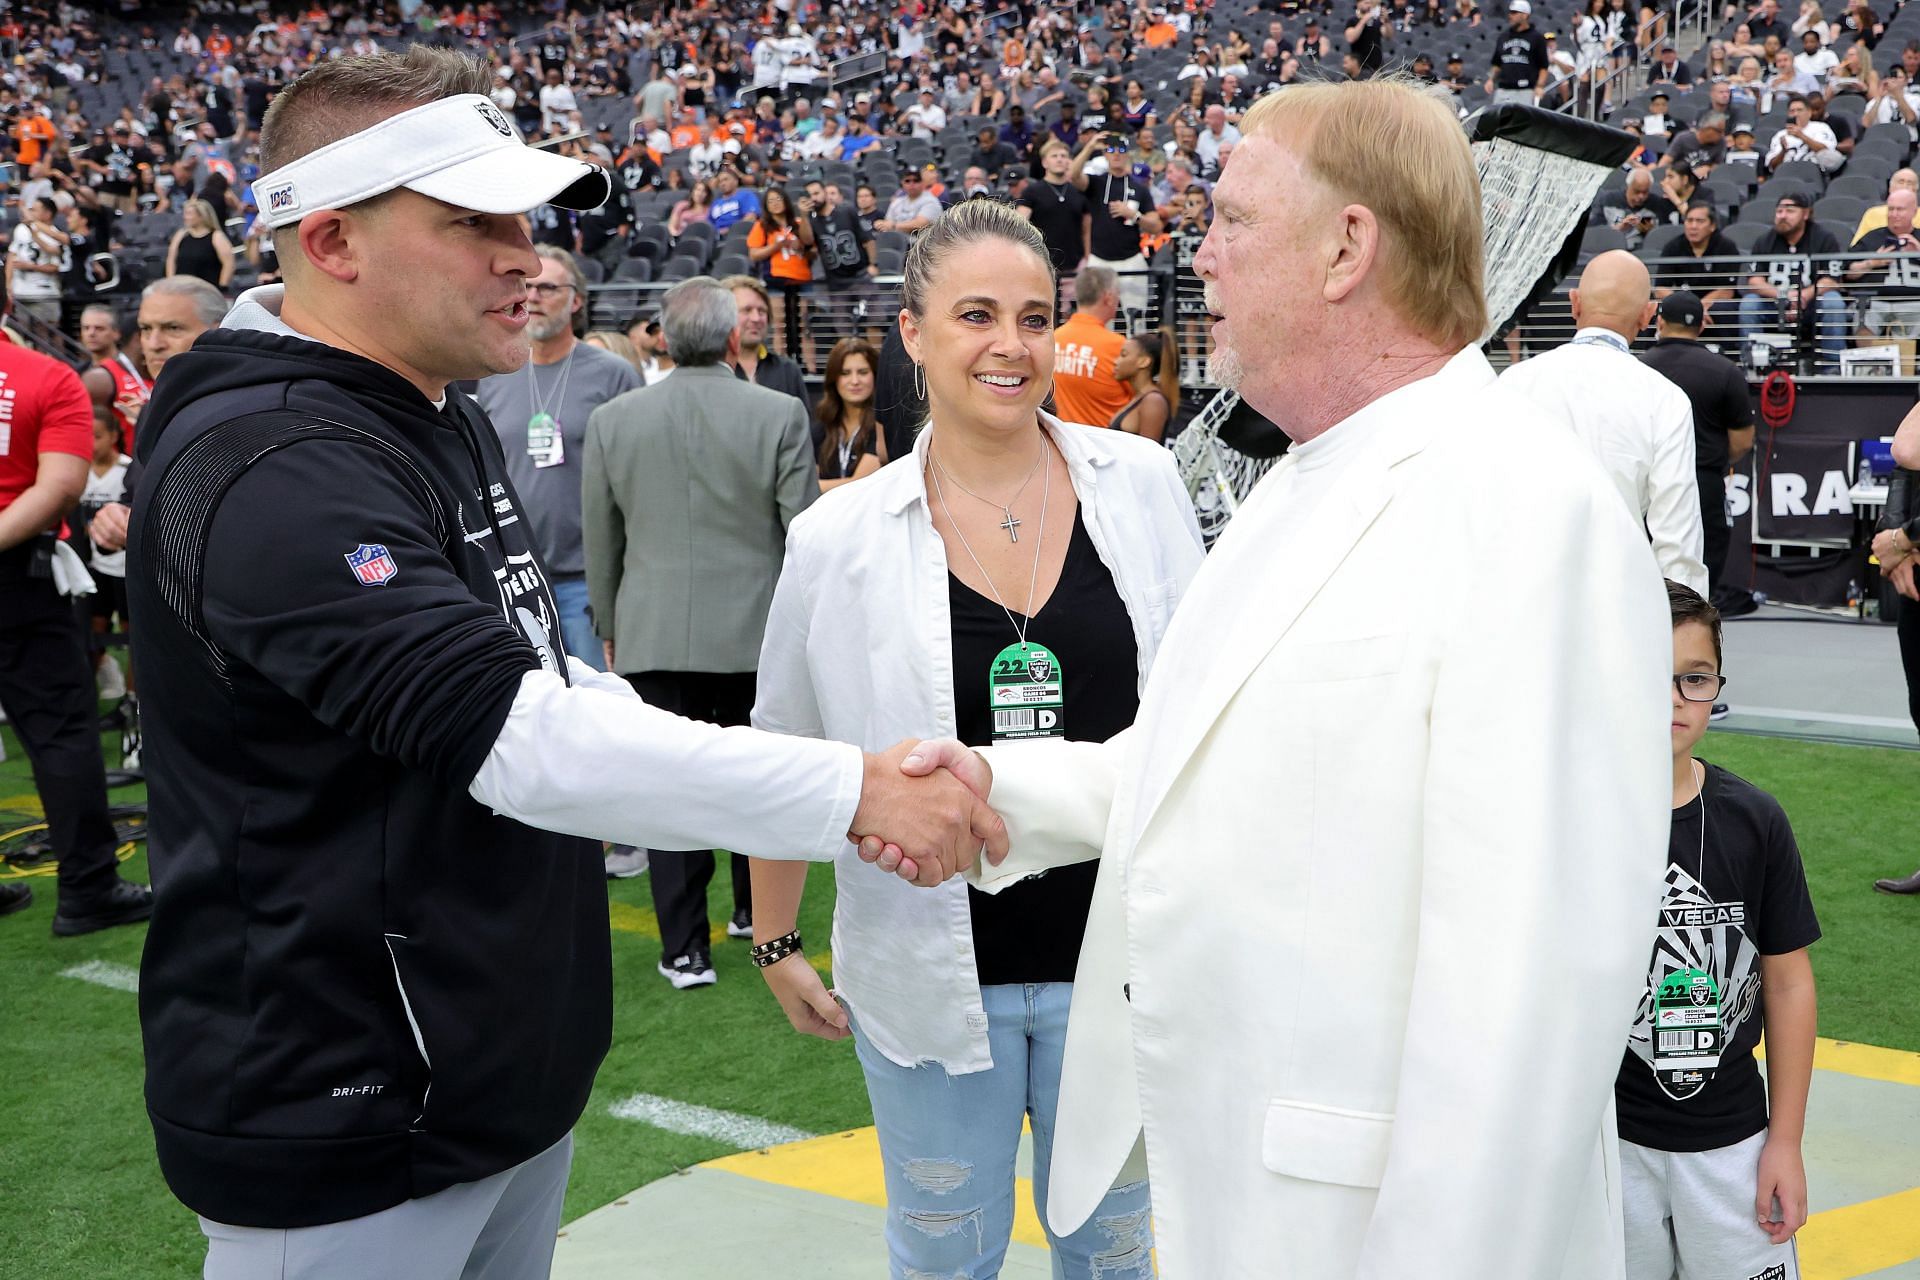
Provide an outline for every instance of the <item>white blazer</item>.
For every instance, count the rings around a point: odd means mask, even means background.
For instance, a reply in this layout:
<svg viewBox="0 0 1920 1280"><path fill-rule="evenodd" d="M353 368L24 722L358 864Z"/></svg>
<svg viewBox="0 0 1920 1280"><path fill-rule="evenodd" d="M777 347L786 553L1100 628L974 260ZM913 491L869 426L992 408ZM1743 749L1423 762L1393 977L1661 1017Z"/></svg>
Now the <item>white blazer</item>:
<svg viewBox="0 0 1920 1280"><path fill-rule="evenodd" d="M834 739L879 751L907 738L953 736L955 729L948 567L944 545L930 518L924 475L927 447L937 428L921 433L912 454L855 483L834 488L793 521L760 655L753 725L778 732ZM849 845L841 850L832 948L837 989L875 1047L901 1066L930 1060L959 1075L991 1067L965 884L956 879L935 890L920 889L861 864ZM1132 435L1061 422L1043 413L1042 421L1063 454L1091 541L1110 572L1132 622L1142 687L1176 603L1203 559L1194 513L1168 451Z"/></svg>
<svg viewBox="0 0 1920 1280"><path fill-rule="evenodd" d="M1277 469L1251 496L1201 570L1167 634L1133 728L1106 744L1025 743L992 748L993 804L1011 823L1010 858L976 878L987 888L1105 849L1076 981L1053 1154L1049 1217L1060 1233L1086 1220L1144 1130L1162 1275L1170 1280L1285 1277L1289 1280L1613 1280L1623 1273L1611 1091L1651 943L1669 823L1669 615L1646 541L1583 446L1496 382L1483 356L1468 348L1435 375L1386 395L1333 429L1367 434L1367 448L1338 473L1297 542L1272 545Z"/></svg>

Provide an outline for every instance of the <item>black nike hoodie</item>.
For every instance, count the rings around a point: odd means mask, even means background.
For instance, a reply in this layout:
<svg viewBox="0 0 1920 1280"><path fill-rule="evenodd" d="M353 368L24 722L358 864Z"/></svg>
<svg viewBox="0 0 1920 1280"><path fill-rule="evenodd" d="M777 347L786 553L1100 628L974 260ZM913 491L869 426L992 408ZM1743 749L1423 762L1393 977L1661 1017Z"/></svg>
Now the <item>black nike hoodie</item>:
<svg viewBox="0 0 1920 1280"><path fill-rule="evenodd" d="M479 408L456 390L439 410L406 380L369 360L295 336L256 303L258 330L219 328L167 363L144 418L127 576L150 787L149 851L156 903L142 966L140 1001L150 1118L168 1185L195 1212L230 1225L289 1228L346 1220L507 1169L562 1139L581 1114L610 1037L611 979L603 868L595 846L499 817L467 794L529 670L566 670L554 603L491 429Z"/></svg>

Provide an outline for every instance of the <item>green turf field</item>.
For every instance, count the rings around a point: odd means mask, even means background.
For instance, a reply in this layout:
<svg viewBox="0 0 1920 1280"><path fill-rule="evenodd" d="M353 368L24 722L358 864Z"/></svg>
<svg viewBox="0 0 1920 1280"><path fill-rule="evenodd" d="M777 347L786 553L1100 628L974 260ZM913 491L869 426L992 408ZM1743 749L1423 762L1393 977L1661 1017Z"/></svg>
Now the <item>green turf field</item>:
<svg viewBox="0 0 1920 1280"><path fill-rule="evenodd" d="M52 880L32 877L38 896L33 908L0 921L0 1257L0 1272L45 1278L146 1280L197 1275L201 1241L192 1216L171 1199L159 1177L140 1100L140 1052L133 995L58 976L89 959L136 966L145 928L136 925L70 941L51 938ZM746 943L725 941L716 927L717 987L675 993L654 973L657 946L639 932L615 930L616 1002L613 1046L577 1135L577 1154L566 1207L569 1219L676 1169L724 1154L729 1148L608 1116L611 1103L640 1091L826 1133L871 1122L851 1048L793 1035L748 962ZM1912 837L1913 754L1715 734L1705 754L1777 795L1795 824L1826 938L1814 949L1823 1035L1920 1051L1920 1006L1903 995L1920 926L1920 903L1872 893L1873 877L1906 873L1920 863L1920 844ZM32 785L17 739L2 731L10 759L0 765L0 814L32 809ZM826 939L832 872L816 867L803 929L817 949ZM630 922L650 916L645 879L611 885L616 917ZM715 921L729 911L724 868L716 878ZM144 878L144 859L135 856L126 870Z"/></svg>

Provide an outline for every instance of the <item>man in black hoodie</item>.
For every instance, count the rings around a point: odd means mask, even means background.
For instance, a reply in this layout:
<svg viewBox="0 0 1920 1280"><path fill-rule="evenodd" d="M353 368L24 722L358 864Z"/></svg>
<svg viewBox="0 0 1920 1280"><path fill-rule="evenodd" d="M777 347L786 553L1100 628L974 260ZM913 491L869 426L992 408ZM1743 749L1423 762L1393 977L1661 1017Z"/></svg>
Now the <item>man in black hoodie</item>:
<svg viewBox="0 0 1920 1280"><path fill-rule="evenodd" d="M849 831L883 833L910 853L929 884L1005 841L996 818L948 776L927 793L906 792L895 752L865 758L855 747L701 725L660 712L565 652L552 595L489 422L451 382L515 370L528 358L524 281L541 267L515 215L542 203L583 210L605 199L606 178L590 165L526 148L489 98L486 68L452 52L420 49L329 62L288 87L268 110L255 198L274 231L287 283L250 292L223 326L168 363L144 418L128 562L146 705L154 908L140 992L150 1114L163 1173L209 1236L209 1276L510 1277L546 1274L577 1120L610 1037L610 963L600 839L675 848L717 845L764 857L832 857Z"/></svg>

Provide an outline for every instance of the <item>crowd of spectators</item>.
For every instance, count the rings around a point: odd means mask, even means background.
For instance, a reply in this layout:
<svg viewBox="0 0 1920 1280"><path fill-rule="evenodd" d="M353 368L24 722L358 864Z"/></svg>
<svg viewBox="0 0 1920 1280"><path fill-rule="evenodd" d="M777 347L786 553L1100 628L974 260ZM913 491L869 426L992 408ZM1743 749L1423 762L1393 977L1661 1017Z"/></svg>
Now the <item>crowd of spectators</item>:
<svg viewBox="0 0 1920 1280"><path fill-rule="evenodd" d="M7 283L21 312L74 330L80 306L101 291L126 295L162 274L193 274L230 293L275 277L276 260L250 201L259 121L277 88L319 60L417 41L464 47L496 67L495 101L526 135L609 168L616 194L602 209L579 215L548 208L532 215L534 238L578 253L591 284L620 283L592 319L620 326L655 286L702 271L758 274L775 289L774 342L816 374L833 340L858 333L876 340L884 302L873 280L896 272L911 237L954 200L986 192L1029 208L1063 274L1093 260L1119 266L1130 317L1176 321L1180 288L1155 287L1150 305L1144 271L1180 274L1174 242L1210 217L1203 196L1232 152L1240 115L1257 94L1301 79L1407 68L1477 105L1507 82L1492 0L1307 0L1121 0L991 6L783 0L616 6L586 13L560 5L431 4L403 0L396 4L209 4L162 21L150 7L13 6L0 22L6 197L14 223ZM1628 17L1627 0L1603 0L1614 40L1631 43L1646 14Z"/></svg>
<svg viewBox="0 0 1920 1280"><path fill-rule="evenodd" d="M1808 198L1810 249L1822 253L1832 220L1862 223L1920 135L1920 25L1856 2L1831 21L1812 0L1791 21L1774 0L1725 10L1721 38L1685 57L1666 32L1665 7L1626 0L1424 0L1118 0L1004 7L786 1L616 6L588 13L561 6L400 4L210 5L163 22L146 9L15 6L0 22L0 119L10 233L7 281L14 314L75 331L85 302L127 300L152 278L187 273L233 294L277 276L272 246L251 204L259 122L276 88L319 60L417 41L463 47L495 66L494 101L528 137L608 168L615 195L584 215L547 207L530 216L533 239L572 250L597 298L581 323L621 329L669 283L702 272L757 275L774 291L769 342L816 377L839 338L881 339L896 274L912 237L955 200L985 194L1017 203L1041 229L1064 282L1089 263L1118 270L1125 326L1172 326L1186 375L1197 376L1207 340L1190 255L1211 220L1208 192L1238 140L1237 120L1257 95L1302 79L1403 69L1453 92L1463 114L1487 102L1539 102L1609 119L1642 137L1642 149L1594 204L1595 252L1615 246L1671 256L1707 243L1684 229L1690 206L1707 206L1714 234L1743 254L1759 247L1734 224L1767 222L1790 182ZM1829 353L1856 327L1874 337L1863 307L1840 317L1818 297L1847 287L1907 290L1902 264L1861 276L1802 274ZM1767 302L1783 288L1771 263L1706 290L1713 315L1738 322L1727 296ZM1643 62L1646 90L1627 96L1617 72ZM1772 249L1807 258L1784 227ZM1783 319L1746 308L1755 326ZM1915 251L1896 237L1888 256Z"/></svg>
<svg viewBox="0 0 1920 1280"><path fill-rule="evenodd" d="M1644 93L1622 104L1614 119L1641 139L1641 148L1593 203L1585 247L1588 253L1626 247L1653 261L1660 293L1689 289L1706 303L1710 339L1736 340L1751 365L1765 365L1772 349L1754 351L1753 342L1790 342L1806 372L1838 373L1850 346L1876 346L1920 337L1920 241L1912 233L1913 148L1920 139L1920 9L1893 6L1884 15L1858 2L1830 21L1817 0L1802 0L1795 17L1764 0L1758 6L1729 9L1722 32L1688 60L1662 48Z"/></svg>

